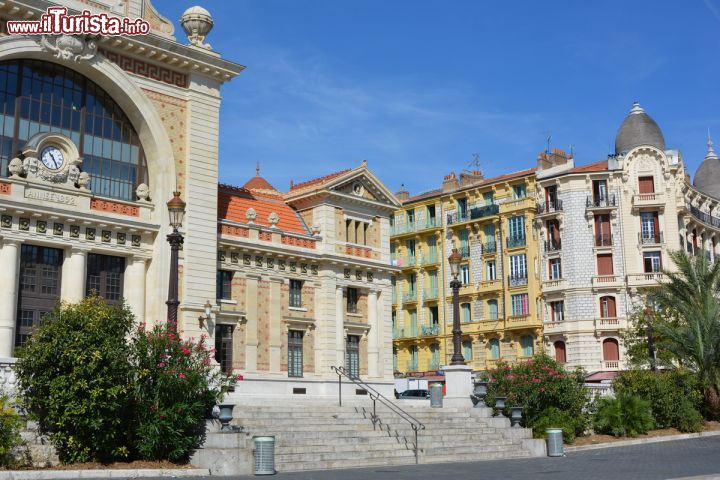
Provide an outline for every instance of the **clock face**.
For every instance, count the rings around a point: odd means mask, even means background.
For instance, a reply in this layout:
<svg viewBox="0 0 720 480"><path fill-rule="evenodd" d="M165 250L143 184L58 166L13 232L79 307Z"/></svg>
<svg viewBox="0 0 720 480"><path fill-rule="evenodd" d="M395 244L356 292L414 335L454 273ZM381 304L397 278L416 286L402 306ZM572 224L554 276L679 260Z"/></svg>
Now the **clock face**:
<svg viewBox="0 0 720 480"><path fill-rule="evenodd" d="M52 146L48 146L42 150L41 157L42 162L48 169L53 170L59 170L64 164L65 160L62 151L56 147Z"/></svg>

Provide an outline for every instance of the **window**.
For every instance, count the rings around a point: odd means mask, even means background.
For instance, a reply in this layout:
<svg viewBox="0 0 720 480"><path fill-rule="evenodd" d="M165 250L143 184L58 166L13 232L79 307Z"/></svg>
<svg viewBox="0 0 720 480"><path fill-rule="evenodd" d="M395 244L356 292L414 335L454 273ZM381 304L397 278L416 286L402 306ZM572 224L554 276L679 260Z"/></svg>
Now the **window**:
<svg viewBox="0 0 720 480"><path fill-rule="evenodd" d="M302 288L303 282L295 279L291 279L289 289L289 307L300 308L302 307Z"/></svg>
<svg viewBox="0 0 720 480"><path fill-rule="evenodd" d="M545 249L548 251L555 251L560 250L561 246L561 240L559 224L559 220L555 219L546 221L548 248Z"/></svg>
<svg viewBox="0 0 720 480"><path fill-rule="evenodd" d="M419 369L418 360L418 349L416 345L412 345L408 348L410 359L407 367L408 371L416 371Z"/></svg>
<svg viewBox="0 0 720 480"><path fill-rule="evenodd" d="M594 204L598 206L602 206L606 203L608 198L607 189L607 180L593 180L593 194Z"/></svg>
<svg viewBox="0 0 720 480"><path fill-rule="evenodd" d="M87 261L86 295L90 295L94 292L111 304L117 303L123 300L123 276L125 268L125 259L121 257L96 254L88 254Z"/></svg>
<svg viewBox="0 0 720 480"><path fill-rule="evenodd" d="M438 271L430 271L428 277L429 275L429 290L427 293L426 297L430 299L438 298Z"/></svg>
<svg viewBox="0 0 720 480"><path fill-rule="evenodd" d="M493 259L493 261L490 261L486 262L487 281L488 280L496 280L496 263Z"/></svg>
<svg viewBox="0 0 720 480"><path fill-rule="evenodd" d="M528 296L527 292L522 294L515 294L511 296L512 315L515 316L528 315L529 311L528 304Z"/></svg>
<svg viewBox="0 0 720 480"><path fill-rule="evenodd" d="M494 202L493 193L491 192L485 192L483 195L485 205L492 205Z"/></svg>
<svg viewBox="0 0 720 480"><path fill-rule="evenodd" d="M559 322L564 321L564 301L555 301L553 302L549 302L551 317L551 322Z"/></svg>
<svg viewBox="0 0 720 480"><path fill-rule="evenodd" d="M531 357L534 353L534 340L532 336L528 335L521 336L521 353L523 357Z"/></svg>
<svg viewBox="0 0 720 480"><path fill-rule="evenodd" d="M469 246L469 231L464 229L458 232L458 234L460 245L459 252L463 258L469 257L470 253Z"/></svg>
<svg viewBox="0 0 720 480"><path fill-rule="evenodd" d="M567 362L566 351L566 344L562 341L554 341L555 356L555 360L559 363L564 364Z"/></svg>
<svg viewBox="0 0 720 480"><path fill-rule="evenodd" d="M303 331L288 330L288 377L303 377Z"/></svg>
<svg viewBox="0 0 720 480"><path fill-rule="evenodd" d="M500 358L500 343L498 339L496 338L492 338L489 343L490 349L490 355L491 359L496 360Z"/></svg>
<svg viewBox="0 0 720 480"><path fill-rule="evenodd" d="M498 301L494 299L488 301L488 319L491 320L497 320L498 318Z"/></svg>
<svg viewBox="0 0 720 480"><path fill-rule="evenodd" d="M96 195L131 201L136 200L135 190L140 183L149 183L144 152L137 133L128 118L111 96L90 80L76 72L59 64L34 60L13 60L0 63L0 171L4 175L7 170L8 162L33 135L43 132L62 133L75 143L83 160L82 169L90 175L90 190Z"/></svg>
<svg viewBox="0 0 720 480"><path fill-rule="evenodd" d="M426 208L426 212L427 222L429 226L433 226L435 224L436 216L436 209L435 205L428 205Z"/></svg>
<svg viewBox="0 0 720 480"><path fill-rule="evenodd" d="M467 198L457 199L457 206L459 214L459 217L463 219L467 217Z"/></svg>
<svg viewBox="0 0 720 480"><path fill-rule="evenodd" d="M346 368L350 376L354 378L358 378L360 373L360 360L359 356L360 354L359 349L360 337L357 335L348 335L346 341Z"/></svg>
<svg viewBox="0 0 720 480"><path fill-rule="evenodd" d="M436 370L440 368L440 351L439 344L435 343L430 345L431 358L430 361L430 370Z"/></svg>
<svg viewBox="0 0 720 480"><path fill-rule="evenodd" d="M429 318L430 325L435 326L439 325L439 311L438 306L432 306L428 308Z"/></svg>
<svg viewBox="0 0 720 480"><path fill-rule="evenodd" d="M470 274L469 265L461 265L460 268L460 280L463 285L467 285L470 284Z"/></svg>
<svg viewBox="0 0 720 480"><path fill-rule="evenodd" d="M462 342L463 356L465 361L472 361L473 357L472 342L467 340Z"/></svg>
<svg viewBox="0 0 720 480"><path fill-rule="evenodd" d="M416 292L416 275L413 273L408 275L407 279L408 285L408 292L412 294Z"/></svg>
<svg viewBox="0 0 720 480"><path fill-rule="evenodd" d="M642 243L660 243L658 212L641 212L641 235Z"/></svg>
<svg viewBox="0 0 720 480"><path fill-rule="evenodd" d="M414 225L415 221L415 211L413 210L408 210L406 213L407 217L407 221L408 227L410 227Z"/></svg>
<svg viewBox="0 0 720 480"><path fill-rule="evenodd" d="M595 246L611 246L612 244L610 217L608 214L602 214L600 215L595 215L594 219L595 231Z"/></svg>
<svg viewBox="0 0 720 480"><path fill-rule="evenodd" d="M527 269L526 254L521 254L517 255L510 255L510 281L511 285L519 285L527 283Z"/></svg>
<svg viewBox="0 0 720 480"><path fill-rule="evenodd" d="M560 258L557 258L549 260L549 280L557 280L562 279L562 275L561 260Z"/></svg>
<svg viewBox="0 0 720 480"><path fill-rule="evenodd" d="M554 211L557 206L557 187L554 185L545 187L545 199L547 207L547 211Z"/></svg>
<svg viewBox="0 0 720 480"><path fill-rule="evenodd" d="M416 247L415 240L407 240L406 242L406 246L407 252L409 259L410 259L414 260L416 255Z"/></svg>
<svg viewBox="0 0 720 480"><path fill-rule="evenodd" d="M434 263L438 261L437 248L437 243L435 235L426 237L427 251L428 251L427 255L427 259L426 259L428 263Z"/></svg>
<svg viewBox="0 0 720 480"><path fill-rule="evenodd" d="M410 336L415 338L418 334L417 321L417 311L415 310L411 310L407 313L409 313L410 321Z"/></svg>
<svg viewBox="0 0 720 480"><path fill-rule="evenodd" d="M616 311L616 302L614 297L610 296L605 296L600 298L600 314L601 318L614 318L617 316Z"/></svg>
<svg viewBox="0 0 720 480"><path fill-rule="evenodd" d="M471 321L471 307L469 303L462 303L461 306L461 321L465 323L470 323Z"/></svg>
<svg viewBox="0 0 720 480"><path fill-rule="evenodd" d="M513 194L513 199L521 199L526 197L526 186L525 184L521 184L519 185L514 185L512 186Z"/></svg>
<svg viewBox="0 0 720 480"><path fill-rule="evenodd" d="M215 359L220 366L222 372L227 374L232 372L232 364L233 334L234 328L232 325L216 324L215 329Z"/></svg>
<svg viewBox="0 0 720 480"><path fill-rule="evenodd" d="M619 344L617 340L613 338L608 338L603 341L603 359L606 361L619 361Z"/></svg>
<svg viewBox="0 0 720 480"><path fill-rule="evenodd" d="M228 300L232 300L232 284L233 272L225 270L218 270L216 280L216 293L217 299Z"/></svg>
<svg viewBox="0 0 720 480"><path fill-rule="evenodd" d="M661 252L646 252L643 254L644 268L644 273L655 273L660 272L662 268L661 261Z"/></svg>
<svg viewBox="0 0 720 480"><path fill-rule="evenodd" d="M646 176L642 177L638 177L639 194L650 194L655 192L654 185L654 180L652 176Z"/></svg>
<svg viewBox="0 0 720 480"><path fill-rule="evenodd" d="M519 240L525 240L525 235L524 216L515 216L508 219L508 226L509 238Z"/></svg>
<svg viewBox="0 0 720 480"><path fill-rule="evenodd" d="M355 288L347 288L347 313L358 313L358 290Z"/></svg>
<svg viewBox="0 0 720 480"><path fill-rule="evenodd" d="M612 254L597 254L597 271L598 275L613 275L614 270L613 267L613 259Z"/></svg>

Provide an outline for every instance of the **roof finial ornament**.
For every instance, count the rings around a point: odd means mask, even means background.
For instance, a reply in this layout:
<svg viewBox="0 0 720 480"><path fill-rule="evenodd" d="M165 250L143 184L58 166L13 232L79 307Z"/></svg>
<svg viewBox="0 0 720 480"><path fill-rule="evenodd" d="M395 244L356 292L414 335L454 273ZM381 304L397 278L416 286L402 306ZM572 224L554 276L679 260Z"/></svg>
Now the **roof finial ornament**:
<svg viewBox="0 0 720 480"><path fill-rule="evenodd" d="M256 176L260 176L260 166L259 161L260 160L256 161Z"/></svg>
<svg viewBox="0 0 720 480"><path fill-rule="evenodd" d="M361 167L366 168L367 166L367 160L363 159L361 162Z"/></svg>
<svg viewBox="0 0 720 480"><path fill-rule="evenodd" d="M709 128L708 127L707 144L707 153L705 159L715 159L715 160L719 159L718 155L715 153L713 145L714 145L711 137Z"/></svg>
<svg viewBox="0 0 720 480"><path fill-rule="evenodd" d="M640 105L639 101L634 101L631 109L630 114L638 114L643 113L645 112L643 108Z"/></svg>

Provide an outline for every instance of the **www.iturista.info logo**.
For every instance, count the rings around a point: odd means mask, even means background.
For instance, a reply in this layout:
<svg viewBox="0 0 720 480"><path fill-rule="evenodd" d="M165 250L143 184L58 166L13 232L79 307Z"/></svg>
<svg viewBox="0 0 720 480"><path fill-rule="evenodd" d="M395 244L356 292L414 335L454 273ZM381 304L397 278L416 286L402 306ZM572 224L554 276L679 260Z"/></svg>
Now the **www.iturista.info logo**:
<svg viewBox="0 0 720 480"><path fill-rule="evenodd" d="M103 13L95 14L85 9L78 15L68 15L66 7L49 7L38 21L18 21L10 20L6 22L6 30L9 35L39 35L43 34L62 35L86 34L112 36L125 35L144 35L149 33L150 29L149 23L142 19L135 19L113 16Z"/></svg>

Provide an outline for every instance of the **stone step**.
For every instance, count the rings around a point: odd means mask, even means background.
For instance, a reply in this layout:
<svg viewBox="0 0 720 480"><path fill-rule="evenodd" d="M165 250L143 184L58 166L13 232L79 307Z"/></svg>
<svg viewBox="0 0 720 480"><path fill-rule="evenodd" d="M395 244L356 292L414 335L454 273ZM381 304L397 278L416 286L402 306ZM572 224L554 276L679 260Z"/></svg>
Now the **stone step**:
<svg viewBox="0 0 720 480"><path fill-rule="evenodd" d="M415 458L413 453L408 457L378 457L367 459L352 459L324 461L318 461L303 463L276 463L276 469L280 472L315 471L325 471L335 469L346 469L370 467L378 467L396 465L410 465L415 464Z"/></svg>
<svg viewBox="0 0 720 480"><path fill-rule="evenodd" d="M330 447L341 444L365 448L369 445L374 447L376 445L390 445L394 443L401 442L405 439L409 442L414 442L414 436L393 436L388 435L361 437L313 437L275 434L277 448L292 448L296 446L321 447L326 445ZM472 434L450 433L449 434L428 436L419 435L418 439L421 445L445 444L458 445L468 445L472 446L487 443L513 443L513 439L509 439L500 434L481 436Z"/></svg>

